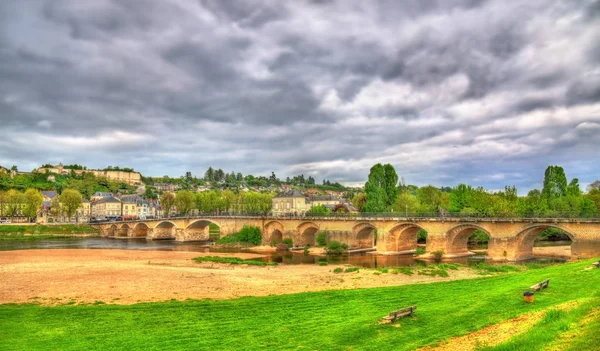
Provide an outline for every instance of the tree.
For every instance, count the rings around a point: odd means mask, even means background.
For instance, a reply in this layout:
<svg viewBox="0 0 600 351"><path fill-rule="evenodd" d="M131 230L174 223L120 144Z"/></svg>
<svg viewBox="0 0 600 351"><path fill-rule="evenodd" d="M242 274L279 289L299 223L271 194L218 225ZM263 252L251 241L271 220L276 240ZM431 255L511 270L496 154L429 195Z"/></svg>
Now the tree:
<svg viewBox="0 0 600 351"><path fill-rule="evenodd" d="M559 166L548 166L545 172L544 183L542 193L542 195L546 200L550 200L559 197L567 195L567 181L565 173L563 168Z"/></svg>
<svg viewBox="0 0 600 351"><path fill-rule="evenodd" d="M31 218L35 218L40 210L41 206L43 202L43 197L40 191L31 188L26 190L24 194L24 200L25 204L23 212L25 216Z"/></svg>
<svg viewBox="0 0 600 351"><path fill-rule="evenodd" d="M192 173L189 171L188 170L185 174L185 177L188 182L191 182L192 180Z"/></svg>
<svg viewBox="0 0 600 351"><path fill-rule="evenodd" d="M394 203L398 196L398 186L397 188L399 178L394 168L391 164L386 164L383 166L384 172L384 182L383 186L386 194L386 210L391 208L392 204Z"/></svg>
<svg viewBox="0 0 600 351"><path fill-rule="evenodd" d="M228 190L224 190L221 194L222 200L223 198L224 207L225 211L229 212L232 207L235 200L235 195L232 190L226 189Z"/></svg>
<svg viewBox="0 0 600 351"><path fill-rule="evenodd" d="M363 212L367 201L366 193L362 192L353 197L351 200L353 205L359 210L357 211Z"/></svg>
<svg viewBox="0 0 600 351"><path fill-rule="evenodd" d="M569 184L568 184L566 193L568 195L577 197L581 196L582 192L579 185L579 179L577 178L573 178Z"/></svg>
<svg viewBox="0 0 600 351"><path fill-rule="evenodd" d="M423 187L419 188L417 192L417 198L420 204L420 208L419 212L437 212L444 203L444 198L440 189L430 185Z"/></svg>
<svg viewBox="0 0 600 351"><path fill-rule="evenodd" d="M152 187L148 186L146 186L144 194L144 197L147 199L158 199L158 196Z"/></svg>
<svg viewBox="0 0 600 351"><path fill-rule="evenodd" d="M60 200L59 196L55 196L51 201L50 214L54 217L60 217L62 213L61 208Z"/></svg>
<svg viewBox="0 0 600 351"><path fill-rule="evenodd" d="M7 202L6 209L7 207L6 215L11 217L16 216L20 214L23 203L23 194L14 189L10 189L6 194L6 204Z"/></svg>
<svg viewBox="0 0 600 351"><path fill-rule="evenodd" d="M600 180L595 180L595 181L591 183L587 186L587 190L590 191L594 189L596 189L600 190Z"/></svg>
<svg viewBox="0 0 600 351"><path fill-rule="evenodd" d="M209 167L205 173L204 178L205 181L213 181L215 176L215 172L212 167Z"/></svg>
<svg viewBox="0 0 600 351"><path fill-rule="evenodd" d="M165 192L161 195L160 200L160 204L163 210L163 213L165 217L169 217L169 215L175 203L175 196L173 193L169 192Z"/></svg>
<svg viewBox="0 0 600 351"><path fill-rule="evenodd" d="M195 206L195 199L194 195L191 191L183 190L178 192L175 196L174 202L179 214L188 215Z"/></svg>
<svg viewBox="0 0 600 351"><path fill-rule="evenodd" d="M242 182L244 178L243 177L242 173L240 173L238 172L236 176L236 181L238 182Z"/></svg>
<svg viewBox="0 0 600 351"><path fill-rule="evenodd" d="M82 196L80 192L76 190L72 189L65 189L60 196L60 202L64 208L64 212L69 219L74 216L77 210L82 204Z"/></svg>
<svg viewBox="0 0 600 351"><path fill-rule="evenodd" d="M382 212L386 211L387 200L385 171L383 166L379 163L371 167L368 179L365 185L365 189L367 200L364 208L366 212Z"/></svg>
<svg viewBox="0 0 600 351"><path fill-rule="evenodd" d="M414 213L419 211L420 205L419 201L415 195L410 194L407 192L402 192L397 198L392 207L393 211L403 213L407 212L410 213Z"/></svg>

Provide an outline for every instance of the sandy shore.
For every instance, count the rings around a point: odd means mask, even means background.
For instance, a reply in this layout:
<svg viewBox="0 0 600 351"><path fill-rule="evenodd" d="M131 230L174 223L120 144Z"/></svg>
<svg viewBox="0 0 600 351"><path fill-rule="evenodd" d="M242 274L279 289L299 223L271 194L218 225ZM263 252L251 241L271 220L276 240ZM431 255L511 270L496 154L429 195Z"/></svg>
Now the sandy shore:
<svg viewBox="0 0 600 351"><path fill-rule="evenodd" d="M363 269L359 272L336 274L332 272L336 265L323 266L313 265L281 265L272 267L203 263L192 262L193 257L212 255L239 257L246 259L260 257L260 254L244 253L227 254L162 251L118 250L92 250L58 249L54 250L25 250L0 252L0 303L14 303L35 302L43 304L62 304L72 301L90 303L97 301L108 303L128 304L145 301L184 300L190 298L228 299L246 296L257 296L337 289L349 289L399 285L473 278L478 277L476 272L466 269L449 271L450 277L444 278L419 275L389 274L374 275L372 270Z"/></svg>

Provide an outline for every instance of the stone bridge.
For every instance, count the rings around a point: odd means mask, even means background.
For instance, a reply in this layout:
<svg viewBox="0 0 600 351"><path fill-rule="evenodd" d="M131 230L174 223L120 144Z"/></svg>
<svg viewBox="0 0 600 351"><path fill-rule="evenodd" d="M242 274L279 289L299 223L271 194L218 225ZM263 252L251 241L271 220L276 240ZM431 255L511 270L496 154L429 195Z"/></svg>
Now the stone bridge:
<svg viewBox="0 0 600 351"><path fill-rule="evenodd" d="M570 219L462 218L391 218L335 217L296 218L233 216L207 216L195 218L169 218L95 224L104 235L110 237L143 237L151 240L162 239L174 239L180 241L205 241L209 239L209 225L213 223L220 227L221 236L237 232L245 225L258 226L262 233L262 243L265 245L291 238L295 246L315 245L315 240L318 233L324 230L328 241L335 240L348 244L350 248L375 248L379 253L390 254L410 254L417 248L417 232L422 229L428 232L426 252L444 251L444 257L457 257L471 255L467 247L468 237L477 229L481 230L489 236L488 255L491 259L517 261L533 257L532 250L535 238L546 228L556 228L565 232L572 240L571 252L573 258L587 258L600 256L600 219Z"/></svg>

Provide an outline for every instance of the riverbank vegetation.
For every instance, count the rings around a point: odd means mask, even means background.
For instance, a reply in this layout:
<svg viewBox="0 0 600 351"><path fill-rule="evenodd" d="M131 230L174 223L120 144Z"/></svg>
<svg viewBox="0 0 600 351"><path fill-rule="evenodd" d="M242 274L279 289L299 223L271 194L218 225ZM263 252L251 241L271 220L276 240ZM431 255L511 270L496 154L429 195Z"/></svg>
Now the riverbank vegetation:
<svg viewBox="0 0 600 351"><path fill-rule="evenodd" d="M277 266L277 262L267 262L256 260L246 260L236 257L207 256L198 257L194 258L194 261L199 262L227 263L236 265L241 264L251 265L258 266Z"/></svg>
<svg viewBox="0 0 600 351"><path fill-rule="evenodd" d="M221 350L241 348L248 350L281 349L316 349L323 350L392 348L398 350L412 350L428 345L434 345L450 338L471 333L514 317L540 313L546 316L520 334L504 340L494 335L489 338L500 345L478 345L480 350L511 350L527 344L528 349L543 349L550 345L563 345L564 349L587 350L599 341L595 326L600 325L600 317L597 311L600 301L600 275L598 270L588 269L592 260L468 280L367 289L327 291L215 301L208 300L124 305L96 304L49 307L32 304L0 306L0 349L20 349L37 350L54 349L69 350L82 349L141 350L155 347L165 350L204 349ZM391 311L410 305L418 305L414 317L401 319L396 325L379 325L378 320ZM551 279L550 287L535 295L535 302L531 304L523 302L522 294L529 286L545 279ZM128 332L115 333L114 325ZM227 332L214 332L226 326ZM341 279L349 279L344 275L334 275ZM566 303L573 308L560 309ZM550 312L558 308L564 312Z"/></svg>
<svg viewBox="0 0 600 351"><path fill-rule="evenodd" d="M88 225L66 224L62 224L58 225L0 225L0 235L8 234L31 235L59 234L63 235L76 234L99 234L99 230Z"/></svg>
<svg viewBox="0 0 600 351"><path fill-rule="evenodd" d="M260 245L262 239L262 235L259 227L254 226L244 225L240 231L223 237L218 240L217 244L223 245L232 244L243 244Z"/></svg>

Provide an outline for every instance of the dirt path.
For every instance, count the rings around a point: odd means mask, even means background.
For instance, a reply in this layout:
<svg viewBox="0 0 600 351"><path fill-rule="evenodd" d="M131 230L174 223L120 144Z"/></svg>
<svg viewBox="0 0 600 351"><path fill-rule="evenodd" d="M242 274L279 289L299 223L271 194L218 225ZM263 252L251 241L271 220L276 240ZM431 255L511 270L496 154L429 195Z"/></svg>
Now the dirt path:
<svg viewBox="0 0 600 351"><path fill-rule="evenodd" d="M450 278L431 277L420 275L386 274L374 275L372 270L363 270L359 272L335 274L331 272L337 265L322 266L314 265L282 265L270 267L206 263L194 263L192 257L211 255L239 257L246 259L260 257L260 254L242 253L226 254L162 251L116 250L90 250L58 249L54 250L28 250L0 252L0 303L13 303L36 302L43 304L63 304L72 300L87 303L98 301L109 303L127 304L145 301L183 300L189 298L229 299L244 296L257 296L337 289L350 289L423 283L480 277L475 272L467 269L449 270Z"/></svg>
<svg viewBox="0 0 600 351"><path fill-rule="evenodd" d="M493 347L527 331L542 319L550 309L524 314L519 316L484 328L475 332L462 336L449 339L445 343L435 347L426 347L419 350L422 351L475 351L484 347ZM577 306L577 302L567 302L552 308L567 311Z"/></svg>

